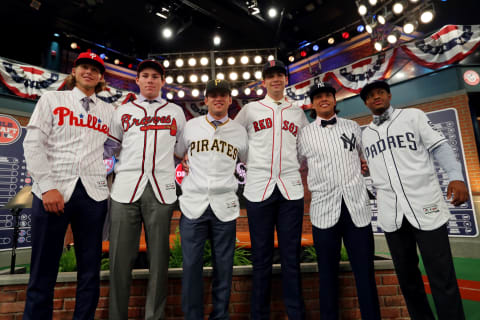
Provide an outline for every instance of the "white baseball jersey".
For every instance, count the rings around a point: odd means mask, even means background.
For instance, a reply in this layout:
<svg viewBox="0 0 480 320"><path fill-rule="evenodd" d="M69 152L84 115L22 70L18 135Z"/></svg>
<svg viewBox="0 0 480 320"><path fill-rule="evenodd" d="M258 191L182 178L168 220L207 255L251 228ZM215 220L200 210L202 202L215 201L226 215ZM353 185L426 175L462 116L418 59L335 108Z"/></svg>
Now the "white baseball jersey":
<svg viewBox="0 0 480 320"><path fill-rule="evenodd" d="M319 118L302 129L297 142L299 155L307 159L308 169L308 175L307 179L309 190L313 193L310 208L310 218L313 225L318 228L325 229L334 226L340 218L342 198L343 198L354 223L358 227L363 227L370 224L372 216L365 181L361 174L360 155L362 151L361 136L361 130L357 122L337 117L337 124L322 127Z"/></svg>
<svg viewBox="0 0 480 320"><path fill-rule="evenodd" d="M160 203L170 204L176 201L176 192L174 162L174 148L178 137L180 137L186 121L183 111L179 106L161 99L152 104L142 99L137 99L117 108L113 119L109 137L121 144L121 149L115 169L116 175L111 194L112 199L121 203L132 203L139 199L149 181L157 198Z"/></svg>
<svg viewBox="0 0 480 320"><path fill-rule="evenodd" d="M104 102L94 95L90 97L91 101L88 112L83 108L81 100L85 97L84 93L75 87L72 91L64 91L48 92L41 96L36 105L27 127L27 133L23 145L27 168L33 179L32 191L38 198L42 199L42 193L52 189L58 189L67 203L70 198L79 178L90 197L97 201L105 200L109 193L106 178L106 168L103 161L103 145L107 138L110 124L114 111L113 106Z"/></svg>
<svg viewBox="0 0 480 320"><path fill-rule="evenodd" d="M189 173L182 181L182 194L179 198L180 209L185 216L190 219L197 219L203 214L209 205L217 218L224 222L236 219L239 215L240 206L236 193L238 183L234 173L237 161L245 161L248 145L246 132L243 127L229 119L216 128L205 115L188 121L185 127L183 137L177 145L176 151L177 155L184 155L187 151L189 164Z"/></svg>
<svg viewBox="0 0 480 320"><path fill-rule="evenodd" d="M301 129L309 123L302 109L292 105L285 97L279 105L268 96L264 99L245 105L237 115L234 120L246 128L249 140L246 183L244 191L244 195L249 201L258 202L268 199L277 184L281 193L286 199L295 200L303 197L304 191L299 169L300 166L297 157L296 143L297 137Z"/></svg>
<svg viewBox="0 0 480 320"><path fill-rule="evenodd" d="M449 218L449 211L444 199L433 164L433 157L430 151L440 144L446 142L445 137L433 128L429 120L423 111L416 109L395 109L391 108L385 112L390 112L390 119L378 126L372 123L363 130L364 155L367 160L373 184L377 191L378 221L382 229L387 232L392 232L400 228L404 215L411 225L421 230L433 230L445 224Z"/></svg>

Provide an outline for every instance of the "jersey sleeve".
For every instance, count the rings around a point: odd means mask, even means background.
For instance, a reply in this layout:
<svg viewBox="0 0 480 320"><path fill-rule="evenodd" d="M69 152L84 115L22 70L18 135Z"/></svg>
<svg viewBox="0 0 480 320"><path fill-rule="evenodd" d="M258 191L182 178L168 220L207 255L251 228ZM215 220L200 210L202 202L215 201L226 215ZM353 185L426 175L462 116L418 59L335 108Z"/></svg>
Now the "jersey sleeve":
<svg viewBox="0 0 480 320"><path fill-rule="evenodd" d="M301 108L302 112L301 122L300 124L301 128L306 127L309 123L309 122L304 111Z"/></svg>
<svg viewBox="0 0 480 320"><path fill-rule="evenodd" d="M356 138L356 146L360 158L364 158L363 153L362 133L362 131L359 125L355 122L353 122L354 127L353 131Z"/></svg>
<svg viewBox="0 0 480 320"><path fill-rule="evenodd" d="M243 128L241 128L242 132L243 142L239 152L239 158L241 162L246 163L248 154L248 136L246 130Z"/></svg>
<svg viewBox="0 0 480 320"><path fill-rule="evenodd" d="M306 128L304 127L305 128L301 129L296 142L297 154L297 158L299 162L300 163L301 163L306 159L306 155L304 147L304 140L305 132Z"/></svg>
<svg viewBox="0 0 480 320"><path fill-rule="evenodd" d="M440 144L446 141L446 139L442 133L434 127L432 123L424 112L418 109L415 109L416 114L416 118L417 128L421 139L426 148L430 152L434 148Z"/></svg>
<svg viewBox="0 0 480 320"><path fill-rule="evenodd" d="M121 105L114 111L108 136L108 138L119 143L121 143L123 139L123 133L124 131L122 126L122 122L123 110L125 110L126 106L127 105Z"/></svg>
<svg viewBox="0 0 480 320"><path fill-rule="evenodd" d="M249 104L248 104L244 106L243 106L239 112L237 114L234 119L235 122L239 124L243 127L247 129L248 122L247 115L247 111Z"/></svg>
<svg viewBox="0 0 480 320"><path fill-rule="evenodd" d="M182 159L186 153L188 144L185 140L185 135L187 124L187 122L184 114L182 109L179 106L180 110L180 111L177 118L177 125L176 142L174 152L176 157Z"/></svg>
<svg viewBox="0 0 480 320"><path fill-rule="evenodd" d="M53 115L51 109L51 103L49 103L49 93L41 96L37 103L27 126L27 129L36 128L43 132L45 135L49 136L51 131L53 127Z"/></svg>

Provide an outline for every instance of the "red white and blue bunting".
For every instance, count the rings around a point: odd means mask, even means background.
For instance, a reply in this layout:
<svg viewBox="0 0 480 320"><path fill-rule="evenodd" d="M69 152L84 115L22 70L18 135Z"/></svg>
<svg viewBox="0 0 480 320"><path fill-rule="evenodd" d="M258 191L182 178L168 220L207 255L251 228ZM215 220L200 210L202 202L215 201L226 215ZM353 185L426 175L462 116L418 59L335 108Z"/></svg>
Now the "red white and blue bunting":
<svg viewBox="0 0 480 320"><path fill-rule="evenodd" d="M402 50L413 60L417 63L425 67L432 69L436 69L462 60L476 50L480 44L480 25L448 25L441 28L439 31L424 39L411 42L401 46Z"/></svg>

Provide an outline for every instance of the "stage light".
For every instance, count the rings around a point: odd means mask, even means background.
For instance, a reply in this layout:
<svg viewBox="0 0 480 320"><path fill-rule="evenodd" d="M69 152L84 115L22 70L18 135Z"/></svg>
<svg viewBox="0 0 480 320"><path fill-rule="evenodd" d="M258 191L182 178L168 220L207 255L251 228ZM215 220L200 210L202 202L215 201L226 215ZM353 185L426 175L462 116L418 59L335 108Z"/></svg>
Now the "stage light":
<svg viewBox="0 0 480 320"><path fill-rule="evenodd" d="M189 78L190 82L195 83L198 81L198 76L195 74L191 74Z"/></svg>
<svg viewBox="0 0 480 320"><path fill-rule="evenodd" d="M358 25L357 28L357 32L361 33L364 32L365 28L364 25Z"/></svg>
<svg viewBox="0 0 480 320"><path fill-rule="evenodd" d="M177 94L179 98L183 98L185 96L185 92L183 90L179 90L177 93Z"/></svg>
<svg viewBox="0 0 480 320"><path fill-rule="evenodd" d="M225 75L223 73L219 73L216 75L216 79L220 80L224 80L225 79Z"/></svg>
<svg viewBox="0 0 480 320"><path fill-rule="evenodd" d="M216 47L217 46L221 44L221 37L217 35L216 34L213 38L213 43Z"/></svg>
<svg viewBox="0 0 480 320"><path fill-rule="evenodd" d="M119 65L120 64L120 60L119 59L115 59L114 62L115 65Z"/></svg>
<svg viewBox="0 0 480 320"><path fill-rule="evenodd" d="M173 34L172 30L169 28L167 27L162 30L162 36L167 39L171 38Z"/></svg>
<svg viewBox="0 0 480 320"><path fill-rule="evenodd" d="M173 83L173 77L171 76L167 76L165 79L166 83L169 84Z"/></svg>
<svg viewBox="0 0 480 320"><path fill-rule="evenodd" d="M58 38L59 36L60 38L60 34L58 33L54 33L53 36Z"/></svg>
<svg viewBox="0 0 480 320"><path fill-rule="evenodd" d="M193 58L189 58L188 61L188 65L192 67L194 67L196 64L196 59L192 57Z"/></svg>
<svg viewBox="0 0 480 320"><path fill-rule="evenodd" d="M193 89L191 93L193 97L198 97L199 95L199 90L197 89Z"/></svg>
<svg viewBox="0 0 480 320"><path fill-rule="evenodd" d="M100 59L101 57L104 61L106 59L106 55L107 54L104 53L100 54Z"/></svg>
<svg viewBox="0 0 480 320"><path fill-rule="evenodd" d="M258 6L257 0L246 0L245 3L248 11L250 15L255 15L260 13L260 10Z"/></svg>
<svg viewBox="0 0 480 320"><path fill-rule="evenodd" d="M327 42L329 43L327 44L333 45L335 43L335 39L333 37L329 37L331 38L328 38Z"/></svg>
<svg viewBox="0 0 480 320"><path fill-rule="evenodd" d="M237 60L233 57L229 57L227 60L227 63L230 65L234 65L236 61Z"/></svg>
<svg viewBox="0 0 480 320"><path fill-rule="evenodd" d="M377 16L377 20L380 24L384 25L386 23L386 19L383 15L379 15Z"/></svg>
<svg viewBox="0 0 480 320"><path fill-rule="evenodd" d="M366 25L365 30L366 28L367 33L372 34L373 32L373 26L369 24L370 25Z"/></svg>
<svg viewBox="0 0 480 320"><path fill-rule="evenodd" d="M233 97L238 96L239 92L237 89L232 89L231 94Z"/></svg>
<svg viewBox="0 0 480 320"><path fill-rule="evenodd" d="M369 0L369 4L372 6L375 6L377 4L377 0Z"/></svg>
<svg viewBox="0 0 480 320"><path fill-rule="evenodd" d="M247 56L243 56L240 58L240 62L243 64L248 64L249 62L249 57Z"/></svg>
<svg viewBox="0 0 480 320"><path fill-rule="evenodd" d="M350 36L351 35L347 32L343 32L342 34L342 38L344 39L348 39Z"/></svg>
<svg viewBox="0 0 480 320"><path fill-rule="evenodd" d="M231 72L229 75L229 79L233 81L236 81L238 78L238 74L235 72Z"/></svg>
<svg viewBox="0 0 480 320"><path fill-rule="evenodd" d="M246 71L247 72L243 72L242 76L244 80L249 80L251 76L250 72Z"/></svg>
<svg viewBox="0 0 480 320"><path fill-rule="evenodd" d="M203 74L201 77L201 81L204 83L205 83L209 80L209 76L207 74Z"/></svg>
<svg viewBox="0 0 480 320"><path fill-rule="evenodd" d="M269 61L270 61L274 60L274 56L273 55L269 55L267 59Z"/></svg>
<svg viewBox="0 0 480 320"><path fill-rule="evenodd" d="M163 63L164 68L168 68L170 65L170 64L169 60L164 60Z"/></svg>
<svg viewBox="0 0 480 320"><path fill-rule="evenodd" d="M258 55L254 57L254 61L256 64L260 64L262 61L262 57Z"/></svg>
<svg viewBox="0 0 480 320"><path fill-rule="evenodd" d="M312 46L312 50L316 52L319 50L319 46L315 44L315 45Z"/></svg>
<svg viewBox="0 0 480 320"><path fill-rule="evenodd" d="M418 0L408 0L412 3L417 3L420 1ZM444 1L446 0L442 0Z"/></svg>
<svg viewBox="0 0 480 320"><path fill-rule="evenodd" d="M394 44L399 40L400 36L400 32L398 30L394 30L392 33L387 36L387 40L390 44Z"/></svg>
<svg viewBox="0 0 480 320"><path fill-rule="evenodd" d="M263 94L263 90L264 89L260 88L256 90L256 94L257 96L261 96Z"/></svg>
<svg viewBox="0 0 480 320"><path fill-rule="evenodd" d="M75 49L74 50L78 48L78 44L76 42L72 42L70 45L71 49Z"/></svg>
<svg viewBox="0 0 480 320"><path fill-rule="evenodd" d="M209 61L207 57L202 57L200 60L200 64L203 66L206 66L207 65Z"/></svg>
<svg viewBox="0 0 480 320"><path fill-rule="evenodd" d="M133 64L130 63L130 65L129 63L127 67L131 69L133 68Z"/></svg>
<svg viewBox="0 0 480 320"><path fill-rule="evenodd" d="M177 76L176 81L177 79L177 83L181 83L179 84L183 83L185 79L184 78L182 75L178 75L180 76Z"/></svg>
<svg viewBox="0 0 480 320"><path fill-rule="evenodd" d="M261 79L262 77L262 72L260 71L255 71L254 76L257 80Z"/></svg>
<svg viewBox="0 0 480 320"><path fill-rule="evenodd" d="M173 93L169 92L166 94L167 99L172 100L174 96L173 97Z"/></svg>
<svg viewBox="0 0 480 320"><path fill-rule="evenodd" d="M244 89L244 94L248 96L249 94L250 96L251 90L251 89L247 87L247 88Z"/></svg>
<svg viewBox="0 0 480 320"><path fill-rule="evenodd" d="M223 63L223 59L221 58L217 58L215 61L215 62L217 66L221 66Z"/></svg>
<svg viewBox="0 0 480 320"><path fill-rule="evenodd" d="M420 21L425 24L431 22L433 20L434 16L433 11L431 10L427 10L422 13L420 17Z"/></svg>
<svg viewBox="0 0 480 320"><path fill-rule="evenodd" d="M303 49L300 53L301 58L302 57L306 57L307 56L307 52L304 50Z"/></svg>
<svg viewBox="0 0 480 320"><path fill-rule="evenodd" d="M380 52L380 50L381 52L383 48L383 44L379 41L375 42L374 46L375 50Z"/></svg>
<svg viewBox="0 0 480 320"><path fill-rule="evenodd" d="M392 8L392 11L397 15L401 14L403 12L404 8L404 6L403 2L398 2L394 3L394 4Z"/></svg>
<svg viewBox="0 0 480 320"><path fill-rule="evenodd" d="M289 62L294 62L295 59L293 55L292 55L288 57Z"/></svg>
<svg viewBox="0 0 480 320"><path fill-rule="evenodd" d="M358 6L358 13L362 16L363 16L367 13L368 9L367 9L366 5L362 4Z"/></svg>
<svg viewBox="0 0 480 320"><path fill-rule="evenodd" d="M418 22L414 21L406 21L404 25L403 24L403 29L404 33L409 34L413 33L415 31L416 25L417 27Z"/></svg>
<svg viewBox="0 0 480 320"><path fill-rule="evenodd" d="M184 63L183 59L180 58L175 61L175 65L179 68L183 67Z"/></svg>
<svg viewBox="0 0 480 320"><path fill-rule="evenodd" d="M278 13L276 9L275 8L271 8L269 9L268 10L268 15L270 18L274 18L276 17Z"/></svg>

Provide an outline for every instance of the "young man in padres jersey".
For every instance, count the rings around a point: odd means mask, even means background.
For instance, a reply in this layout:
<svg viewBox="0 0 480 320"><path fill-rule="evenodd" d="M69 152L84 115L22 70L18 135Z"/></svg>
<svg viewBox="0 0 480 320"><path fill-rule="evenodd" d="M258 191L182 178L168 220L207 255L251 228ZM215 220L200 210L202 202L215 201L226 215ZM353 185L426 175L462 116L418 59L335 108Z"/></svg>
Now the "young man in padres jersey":
<svg viewBox="0 0 480 320"><path fill-rule="evenodd" d="M263 84L268 92L264 99L245 105L234 120L247 129L249 143L249 150L247 162L247 175L244 195L247 200L247 211L252 248L253 278L251 305L251 319L269 319L272 263L274 246L274 230L277 230L281 258L283 293L284 301L289 319L304 319L305 311L301 290L300 266L301 237L304 207L303 197L304 191L299 170L300 166L297 157L296 142L299 132L308 122L303 110L292 105L283 94L288 81L285 65L281 61L273 60L266 63L263 69Z"/></svg>
<svg viewBox="0 0 480 320"><path fill-rule="evenodd" d="M135 100L119 107L113 116L109 143L121 147L115 171L116 175L112 190L110 241L110 289L109 316L111 320L128 319L128 306L131 278L131 271L138 252L142 222L144 226L150 272L146 298L145 319L164 319L167 290L167 273L168 269L170 221L176 199L176 187L174 177L174 147L186 123L183 111L180 107L161 99L161 89L165 82L164 68L155 60L144 60L138 65L136 82L140 89L140 96Z"/></svg>
<svg viewBox="0 0 480 320"><path fill-rule="evenodd" d="M364 154L367 160L373 184L377 191L378 221L385 234L409 313L412 319L425 320L434 318L428 303L421 274L418 268L417 244L420 251L428 277L439 319L465 319L453 264L446 224L449 219L450 213L444 199L433 164L432 156L437 159L450 178L447 194L448 198L452 198L451 203L457 206L468 200L468 193L464 183L460 165L446 139L439 131L435 130L423 111L416 109L395 109L390 106L391 95L389 85L382 80L368 84L360 93L362 99L373 114L373 121L363 132Z"/></svg>
<svg viewBox="0 0 480 320"><path fill-rule="evenodd" d="M71 224L74 239L77 262L78 278L74 319L93 319L98 302L100 278L99 280L103 222L106 216L108 191L106 177L106 170L103 160L103 146L108 134L111 118L115 109L96 97L95 93L102 90L102 82L105 69L103 60L94 53L84 52L75 60L72 72L68 79L74 86L73 90L48 92L41 96L31 117L24 142L24 153L28 170L34 181L32 191L34 195L32 207L32 245L31 268L23 319L52 319L54 289L67 226Z"/></svg>
<svg viewBox="0 0 480 320"><path fill-rule="evenodd" d="M341 244L343 239L355 277L362 319L381 319L374 270L374 242L371 224L371 214L365 181L361 173L360 158L362 153L361 130L356 122L336 116L336 91L330 84L321 82L311 87L309 94L317 119L302 129L297 142L299 157L307 159L308 169L308 186L312 194L310 213L314 243L317 254L319 277L320 319L339 320L338 289L338 278Z"/></svg>
<svg viewBox="0 0 480 320"><path fill-rule="evenodd" d="M182 215L180 223L180 230L183 258L182 299L182 309L186 320L204 319L203 278L203 257L205 241L210 238L212 247L214 272L212 286L212 301L213 307L209 319L229 319L228 312L236 234L236 219L239 215L239 202L236 193L238 182L234 175L237 161L245 161L247 150L247 135L245 129L228 118L228 109L232 102L229 83L223 80L211 80L206 84L205 103L208 107L208 114L191 120L186 124L183 137L176 146L176 154L182 156L187 152L189 161L189 173L182 182L182 194L179 199Z"/></svg>

